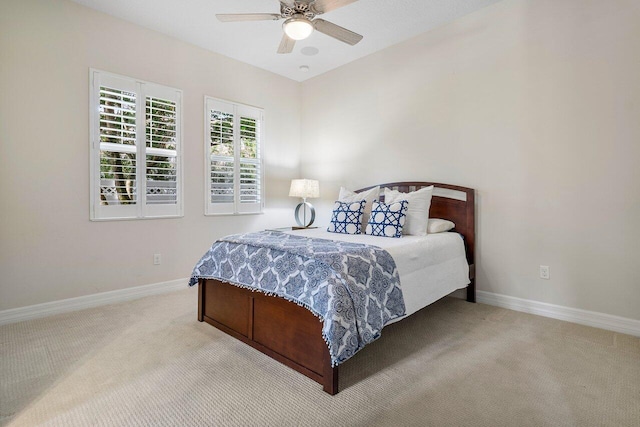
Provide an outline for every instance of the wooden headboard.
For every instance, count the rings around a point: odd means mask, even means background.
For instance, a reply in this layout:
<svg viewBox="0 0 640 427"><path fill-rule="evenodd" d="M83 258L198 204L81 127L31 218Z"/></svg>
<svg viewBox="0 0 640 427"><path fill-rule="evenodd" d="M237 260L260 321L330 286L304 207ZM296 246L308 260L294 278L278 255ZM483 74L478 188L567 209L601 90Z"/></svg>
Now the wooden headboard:
<svg viewBox="0 0 640 427"><path fill-rule="evenodd" d="M380 184L381 191L380 200L384 202L384 188L388 188L403 192L408 192L415 191L421 188L433 185L434 189L429 215L432 218L440 218L449 220L455 223L455 231L464 236L467 259L470 266L470 273L475 296L475 283L474 283L475 269L475 190L470 188L446 184L426 182L396 182L392 183ZM358 192L370 189L376 186L376 185L357 190Z"/></svg>

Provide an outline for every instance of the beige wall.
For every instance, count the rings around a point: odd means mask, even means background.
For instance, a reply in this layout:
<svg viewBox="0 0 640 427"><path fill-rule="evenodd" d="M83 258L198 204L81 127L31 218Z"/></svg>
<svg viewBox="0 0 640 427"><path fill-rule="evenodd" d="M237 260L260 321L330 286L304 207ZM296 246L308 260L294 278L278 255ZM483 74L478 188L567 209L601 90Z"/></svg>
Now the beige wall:
<svg viewBox="0 0 640 427"><path fill-rule="evenodd" d="M298 177L300 127L300 88L298 83L91 10L65 0L3 0L0 4L0 263L0 310L90 294L188 277L194 264L217 237L231 233L291 223L293 201L286 196L290 179ZM183 89L185 214L183 218L108 222L89 222L89 174L88 85L89 67L121 74ZM265 108L267 152L265 156L267 203L266 215L236 217L204 217L203 98L205 94ZM162 253L162 265L153 266L153 253Z"/></svg>
<svg viewBox="0 0 640 427"><path fill-rule="evenodd" d="M0 310L187 277L198 258L214 239L224 234L290 223L293 203L286 195L291 177L320 178L323 199L317 203L320 223L327 221L331 203L340 185L356 187L398 180L430 180L475 187L478 192L478 283L481 290L632 318L640 320L640 270L636 265L640 247L640 123L640 7L635 0L507 0L450 24L301 84L206 51L63 0L3 0L0 9ZM184 93L185 218L112 222L89 222L88 70L89 66L183 89ZM267 115L266 188L266 215L241 217L204 217L202 105L204 94L264 107ZM551 265L551 281L538 279L538 265ZM162 253L163 265L152 266L153 253Z"/></svg>
<svg viewBox="0 0 640 427"><path fill-rule="evenodd" d="M640 272L637 259L640 252L640 9L636 0L506 0L450 24L306 82L302 83L302 176L321 179L323 202L318 203L320 220L327 220L331 202L342 184L357 188L376 183L404 180L424 180L469 186L477 189L478 285L481 290L640 320ZM538 279L540 264L551 266L551 281Z"/></svg>

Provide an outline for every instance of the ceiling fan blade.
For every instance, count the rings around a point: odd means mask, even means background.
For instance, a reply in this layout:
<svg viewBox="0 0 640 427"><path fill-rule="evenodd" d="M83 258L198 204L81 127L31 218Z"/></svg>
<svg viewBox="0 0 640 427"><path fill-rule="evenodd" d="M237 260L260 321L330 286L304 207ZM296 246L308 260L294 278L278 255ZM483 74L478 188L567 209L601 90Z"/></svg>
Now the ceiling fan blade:
<svg viewBox="0 0 640 427"><path fill-rule="evenodd" d="M219 21L224 22L253 21L270 20L277 20L281 18L281 15L277 14L261 13L256 14L216 14L216 17Z"/></svg>
<svg viewBox="0 0 640 427"><path fill-rule="evenodd" d="M329 36L348 44L352 45L356 44L362 40L363 36L332 23L321 19L316 19L312 22L316 30Z"/></svg>
<svg viewBox="0 0 640 427"><path fill-rule="evenodd" d="M357 1L358 0L316 0L312 5L313 10L318 14L326 13Z"/></svg>
<svg viewBox="0 0 640 427"><path fill-rule="evenodd" d="M283 34L283 37L280 43L277 53L282 54L287 54L292 52L295 45L295 40L290 38L285 34Z"/></svg>
<svg viewBox="0 0 640 427"><path fill-rule="evenodd" d="M288 7L294 7L294 0L280 0L280 3Z"/></svg>

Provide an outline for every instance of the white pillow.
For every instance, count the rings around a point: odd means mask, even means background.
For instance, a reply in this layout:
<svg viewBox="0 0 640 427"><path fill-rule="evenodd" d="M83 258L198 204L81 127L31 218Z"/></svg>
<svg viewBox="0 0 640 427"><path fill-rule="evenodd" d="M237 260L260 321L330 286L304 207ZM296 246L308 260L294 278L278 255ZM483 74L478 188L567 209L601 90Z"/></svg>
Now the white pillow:
<svg viewBox="0 0 640 427"><path fill-rule="evenodd" d="M455 224L452 222L447 220L434 218L435 219L429 219L428 222L427 233L430 234L445 232L455 228Z"/></svg>
<svg viewBox="0 0 640 427"><path fill-rule="evenodd" d="M355 202L365 200L366 204L364 209L362 221L362 227L363 233L366 228L372 208L373 201L378 200L381 187L377 186L372 189L356 193L341 186L339 195L338 200L342 202Z"/></svg>
<svg viewBox="0 0 640 427"><path fill-rule="evenodd" d="M416 191L408 193L402 193L396 190L385 188L385 203L389 203L404 200L409 202L407 213L407 217L403 229L403 234L423 236L427 234L427 229L429 213L433 189L433 186L428 186Z"/></svg>

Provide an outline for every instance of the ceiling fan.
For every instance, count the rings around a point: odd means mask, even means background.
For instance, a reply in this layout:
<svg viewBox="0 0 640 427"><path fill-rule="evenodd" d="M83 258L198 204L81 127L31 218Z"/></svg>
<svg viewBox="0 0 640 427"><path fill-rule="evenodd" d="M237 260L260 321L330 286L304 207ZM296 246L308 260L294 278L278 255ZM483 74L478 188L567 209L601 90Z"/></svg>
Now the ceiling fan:
<svg viewBox="0 0 640 427"><path fill-rule="evenodd" d="M217 19L223 22L272 20L286 19L283 24L284 34L277 52L281 54L292 53L296 40L302 40L310 36L314 29L349 45L356 45L364 36L322 19L315 19L316 16L347 5L358 0L280 0L280 13L232 14L216 14Z"/></svg>

